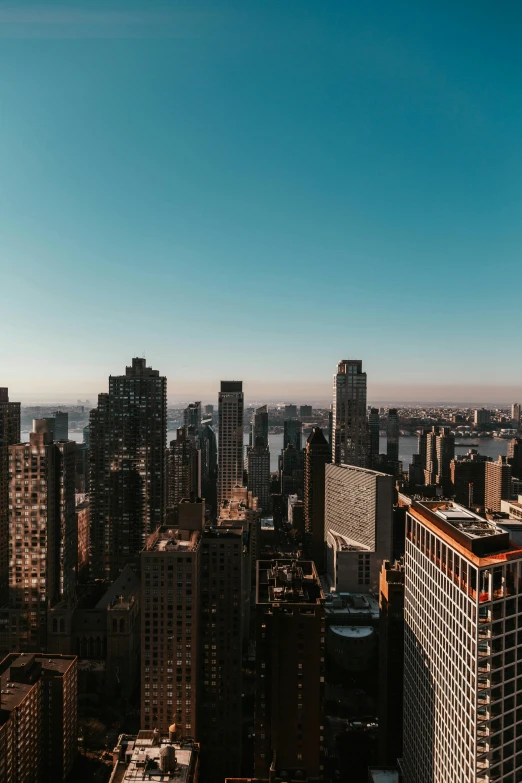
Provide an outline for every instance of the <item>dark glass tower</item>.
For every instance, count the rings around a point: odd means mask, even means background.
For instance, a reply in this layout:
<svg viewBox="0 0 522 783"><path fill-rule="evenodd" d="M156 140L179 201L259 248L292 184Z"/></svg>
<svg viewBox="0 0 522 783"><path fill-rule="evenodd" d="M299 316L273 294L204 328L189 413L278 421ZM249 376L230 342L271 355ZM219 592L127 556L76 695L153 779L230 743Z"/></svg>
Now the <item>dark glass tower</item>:
<svg viewBox="0 0 522 783"><path fill-rule="evenodd" d="M91 411L89 457L90 467L92 576L114 580L127 563L136 562L147 536L163 522L165 509L165 448L167 423L166 402L166 378L146 365L145 359L135 357L123 376L109 376L109 394L100 395L97 409Z"/></svg>
<svg viewBox="0 0 522 783"><path fill-rule="evenodd" d="M304 452L304 512L307 547L307 555L314 561L319 574L324 571L325 548L324 537L325 502L325 467L330 461L330 447L320 427L314 427L307 440Z"/></svg>

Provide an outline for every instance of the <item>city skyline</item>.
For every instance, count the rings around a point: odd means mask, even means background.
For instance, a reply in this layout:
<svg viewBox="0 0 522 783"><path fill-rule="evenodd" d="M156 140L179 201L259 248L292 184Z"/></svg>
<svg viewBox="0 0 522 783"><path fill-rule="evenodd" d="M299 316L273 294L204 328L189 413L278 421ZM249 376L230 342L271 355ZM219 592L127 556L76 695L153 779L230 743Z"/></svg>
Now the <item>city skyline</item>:
<svg viewBox="0 0 522 783"><path fill-rule="evenodd" d="M519 275L520 131L519 7L493 14L487 5L386 3L286 2L181 3L57 0L51 4L22 2L0 12L3 34L0 54L3 143L0 153L3 227L0 278L5 291L0 366L10 369L9 385L19 397L37 384L43 395L66 388L94 394L121 356L145 353L184 395L208 396L217 379L237 376L240 356L241 378L259 396L330 397L331 367L345 355L362 357L369 374L369 399L422 399L425 390L430 399L471 399L504 399L502 380L522 387L522 368L513 362L518 336L507 313L502 286ZM223 317L234 283L234 319ZM280 340L282 326L299 339ZM408 362L396 359L406 344ZM455 386L450 395L437 386Z"/></svg>

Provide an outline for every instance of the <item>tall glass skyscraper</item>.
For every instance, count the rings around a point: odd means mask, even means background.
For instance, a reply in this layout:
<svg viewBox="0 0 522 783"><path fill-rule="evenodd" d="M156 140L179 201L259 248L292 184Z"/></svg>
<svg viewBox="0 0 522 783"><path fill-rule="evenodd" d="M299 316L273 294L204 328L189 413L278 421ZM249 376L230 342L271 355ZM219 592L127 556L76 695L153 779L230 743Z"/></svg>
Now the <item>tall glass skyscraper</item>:
<svg viewBox="0 0 522 783"><path fill-rule="evenodd" d="M333 397L332 446L332 461L337 464L345 464L366 467L370 467L370 438L367 417L367 376L362 370L362 360L341 360L338 365L337 372L334 376Z"/></svg>

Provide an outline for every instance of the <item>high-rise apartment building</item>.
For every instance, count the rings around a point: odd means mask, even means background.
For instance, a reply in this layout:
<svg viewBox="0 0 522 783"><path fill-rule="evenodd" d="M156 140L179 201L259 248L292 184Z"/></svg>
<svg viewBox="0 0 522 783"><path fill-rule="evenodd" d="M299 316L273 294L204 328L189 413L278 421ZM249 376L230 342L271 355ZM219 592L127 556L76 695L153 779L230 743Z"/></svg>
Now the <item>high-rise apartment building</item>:
<svg viewBox="0 0 522 783"><path fill-rule="evenodd" d="M518 428L520 427L521 419L521 407L520 403L513 403L511 407L511 422L513 427Z"/></svg>
<svg viewBox="0 0 522 783"><path fill-rule="evenodd" d="M293 444L289 444L283 450L279 459L280 471L280 492L285 498L289 495L296 494L300 500L303 498L304 484L304 454L302 449L297 450Z"/></svg>
<svg viewBox="0 0 522 783"><path fill-rule="evenodd" d="M4 605L8 598L8 564L9 560L8 547L9 533L8 492L8 447L20 442L20 403L9 401L8 389L0 386L0 606Z"/></svg>
<svg viewBox="0 0 522 783"><path fill-rule="evenodd" d="M478 426L490 423L491 418L491 411L484 408L474 410L474 425Z"/></svg>
<svg viewBox="0 0 522 783"><path fill-rule="evenodd" d="M141 591L142 619L141 642L141 721L143 729L157 729L163 734L168 733L169 727L174 723L184 737L197 737L197 703L199 675L199 590L201 539L201 529L174 529L163 526L149 537L141 554L142 586ZM196 505L196 511L205 506L200 502ZM203 522L199 515L199 526Z"/></svg>
<svg viewBox="0 0 522 783"><path fill-rule="evenodd" d="M268 410L266 404L255 411L251 426L250 443L247 453L248 488L258 500L259 506L266 515L270 510L270 455L268 439Z"/></svg>
<svg viewBox="0 0 522 783"><path fill-rule="evenodd" d="M338 365L337 372L334 376L333 412L332 431L332 462L339 464L355 465L361 467L369 467L370 461L370 438L367 417L367 376L362 370L362 360L342 360Z"/></svg>
<svg viewBox="0 0 522 783"><path fill-rule="evenodd" d="M323 779L321 753L322 749L325 616L324 597L314 562L285 560L273 561L259 560L257 566L256 616L256 648L255 775L257 779L282 778L313 781Z"/></svg>
<svg viewBox="0 0 522 783"><path fill-rule="evenodd" d="M184 411L184 427L194 427L195 434L198 436L201 428L202 412L201 401L197 401L193 403L190 403Z"/></svg>
<svg viewBox="0 0 522 783"><path fill-rule="evenodd" d="M299 412L299 416L301 419L306 418L310 418L312 415L312 406L310 405L300 405Z"/></svg>
<svg viewBox="0 0 522 783"><path fill-rule="evenodd" d="M243 435L244 409L244 398L241 381L221 381L221 387L219 395L218 481L218 505L231 497L233 487L243 485L244 456Z"/></svg>
<svg viewBox="0 0 522 783"><path fill-rule="evenodd" d="M97 408L91 411L89 428L90 436L89 454L90 478L92 576L114 580L127 563L136 561L148 535L163 523L165 511L165 452L167 419L166 396L166 378L146 365L145 359L135 357L124 375L109 377L109 393L99 395Z"/></svg>
<svg viewBox="0 0 522 783"><path fill-rule="evenodd" d="M486 462L485 487L485 506L486 510L496 512L501 510L501 500L510 500L512 492L511 479L512 481L512 467L508 462L506 457L499 456L496 462Z"/></svg>
<svg viewBox="0 0 522 783"><path fill-rule="evenodd" d="M196 428L192 425L177 428L176 440L171 441L170 447L167 451L167 508L176 512L178 505L183 498L197 497L201 496L201 452L198 446L198 440L196 436Z"/></svg>
<svg viewBox="0 0 522 783"><path fill-rule="evenodd" d="M394 491L394 478L390 475L350 465L336 465L330 464L326 466L325 483L325 529L327 578L332 589L339 592L354 592L363 593L378 590L380 571L383 561L392 559L392 526Z"/></svg>
<svg viewBox="0 0 522 783"><path fill-rule="evenodd" d="M514 438L510 440L508 445L507 460L512 469L512 476L519 479L522 479L522 438Z"/></svg>
<svg viewBox="0 0 522 783"><path fill-rule="evenodd" d="M400 432L399 427L399 418L397 409L393 408L388 409L387 428L387 460L390 466L397 466L399 459L399 436Z"/></svg>
<svg viewBox="0 0 522 783"><path fill-rule="evenodd" d="M405 633L403 770L405 783L459 783L466 781L477 783L513 783L522 777L522 759L517 751L522 740L522 725L519 707L522 702L522 681L516 677L522 658L522 639L518 629L521 596L517 596L522 575L522 549L509 541L509 535L491 523L453 502L413 502L407 512L404 602Z"/></svg>
<svg viewBox="0 0 522 783"><path fill-rule="evenodd" d="M47 610L58 602L71 600L75 592L77 576L78 542L75 509L75 443L71 441L53 442L47 420L34 420L29 442L10 446L8 461L9 472L8 487L9 519L9 583L10 643L11 649L35 652L47 648Z"/></svg>
<svg viewBox="0 0 522 783"><path fill-rule="evenodd" d="M450 466L455 454L455 438L448 427L438 426L433 426L431 432L426 433L426 459L424 473L426 484L436 484L441 487L445 495L451 494L451 475Z"/></svg>
<svg viewBox="0 0 522 783"><path fill-rule="evenodd" d="M0 664L0 782L5 783L30 783L41 781L66 781L71 771L77 754L78 740L77 715L77 660L75 656L22 654L14 653L7 656Z"/></svg>
<svg viewBox="0 0 522 783"><path fill-rule="evenodd" d="M283 445L283 449L290 445L294 446L295 449L299 451L302 449L302 421L295 419L284 419Z"/></svg>
<svg viewBox="0 0 522 783"><path fill-rule="evenodd" d="M476 452L478 451L472 449L465 455L454 457L450 464L450 473L452 488L452 495L457 503L468 507L475 506L484 506L485 498L485 487L486 463L491 459Z"/></svg>
<svg viewBox="0 0 522 783"><path fill-rule="evenodd" d="M292 418L296 418L297 416L297 406L294 404L286 404L284 407L284 413L285 417Z"/></svg>
<svg viewBox="0 0 522 783"><path fill-rule="evenodd" d="M385 561L382 566L380 574L379 597L379 761L383 764L395 764L402 755L403 674L404 664L404 565L400 560L393 563Z"/></svg>
<svg viewBox="0 0 522 783"><path fill-rule="evenodd" d="M202 426L201 433L199 440L201 456L201 494L204 499L212 517L215 518L217 506L217 478L218 474L217 457L218 452L216 435L212 427L207 423Z"/></svg>
<svg viewBox="0 0 522 783"><path fill-rule="evenodd" d="M325 475L326 465L330 463L330 447L320 427L314 427L307 440L304 452L304 518L308 557L313 560L319 573L323 573L325 565L325 543L324 539L325 519Z"/></svg>
<svg viewBox="0 0 522 783"><path fill-rule="evenodd" d="M243 556L243 526L215 526L206 529L203 533L201 555L201 629L200 638L201 660L198 730L201 743L205 748L205 753L201 760L203 778L211 783L221 783L227 777L239 777L241 769L242 729L242 661L244 569Z"/></svg>
<svg viewBox="0 0 522 783"><path fill-rule="evenodd" d="M380 417L378 408L371 408L368 417L368 421L370 444L370 452L371 466L375 467L377 463L379 456Z"/></svg>

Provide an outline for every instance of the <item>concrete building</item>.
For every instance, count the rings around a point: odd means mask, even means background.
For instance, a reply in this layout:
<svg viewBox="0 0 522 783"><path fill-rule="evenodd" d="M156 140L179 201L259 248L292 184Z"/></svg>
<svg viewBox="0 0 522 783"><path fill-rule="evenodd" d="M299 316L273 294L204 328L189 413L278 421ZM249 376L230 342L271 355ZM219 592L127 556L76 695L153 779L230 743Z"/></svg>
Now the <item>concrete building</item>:
<svg viewBox="0 0 522 783"><path fill-rule="evenodd" d="M198 727L200 741L205 750L202 760L202 778L211 783L221 783L227 777L239 777L241 769L242 735L242 663L244 572L243 526L221 526L208 527L203 533L201 555L201 627L200 640L201 664Z"/></svg>
<svg viewBox="0 0 522 783"><path fill-rule="evenodd" d="M484 507L485 495L486 462L490 461L490 458L479 454L476 450L470 449L466 455L456 456L450 461L450 474L452 489L451 494L459 504L470 507L475 505Z"/></svg>
<svg viewBox="0 0 522 783"><path fill-rule="evenodd" d="M124 375L109 377L109 393L99 395L98 406L90 414L89 432L90 500L92 575L97 578L114 580L128 562L137 562L147 536L163 523L165 512L165 451L167 418L166 397L167 379L146 365L145 359L134 358Z"/></svg>
<svg viewBox="0 0 522 783"><path fill-rule="evenodd" d="M247 460L248 488L257 499L262 512L266 515L270 512L270 455L268 439L268 409L266 405L256 410L251 423L250 444L247 453Z"/></svg>
<svg viewBox="0 0 522 783"><path fill-rule="evenodd" d="M395 764L402 755L403 674L404 664L404 564L400 562L391 563L385 560L381 568L379 592L379 759L382 764Z"/></svg>
<svg viewBox="0 0 522 783"><path fill-rule="evenodd" d="M521 419L521 407L520 403L513 403L511 407L511 422L513 427L518 428L520 427Z"/></svg>
<svg viewBox="0 0 522 783"><path fill-rule="evenodd" d="M301 405L299 409L299 417L302 419L300 420L305 419L312 417L312 406L310 405Z"/></svg>
<svg viewBox="0 0 522 783"><path fill-rule="evenodd" d="M199 744L193 741L178 737L177 726L172 726L167 734L163 735L157 730L141 730L137 735L121 734L113 751L113 769L109 783L137 783L150 780L171 781L178 783L198 783Z"/></svg>
<svg viewBox="0 0 522 783"><path fill-rule="evenodd" d="M492 523L456 504L448 501L432 502L413 502L407 512L404 604L405 632L403 773L405 783L462 782L487 783L498 781L513 783L522 773L522 759L514 754L522 736L516 711L518 683L515 664L522 656L522 640L516 633L519 612L517 598L522 572L522 548L510 543L509 536Z"/></svg>
<svg viewBox="0 0 522 783"><path fill-rule="evenodd" d="M331 462L330 450L329 445L320 427L314 427L307 440L304 453L304 520L306 536L306 548L307 556L314 561L319 573L323 573L325 566L325 475L326 465Z"/></svg>
<svg viewBox="0 0 522 783"><path fill-rule="evenodd" d="M302 450L297 450L293 444L289 444L283 450L279 459L280 471L280 491L284 498L292 494L297 494L300 499L303 499L304 485L304 455Z"/></svg>
<svg viewBox="0 0 522 783"><path fill-rule="evenodd" d="M292 445L297 451L301 451L302 447L302 422L297 419L284 419L283 445L283 449L290 445Z"/></svg>
<svg viewBox="0 0 522 783"><path fill-rule="evenodd" d="M225 500L229 499L234 487L243 485L244 456L243 435L244 409L244 398L241 381L221 381L221 387L219 395L219 427L218 450L218 507Z"/></svg>
<svg viewBox="0 0 522 783"><path fill-rule="evenodd" d="M284 407L284 413L285 417L292 418L296 418L297 416L297 406L294 404L286 404Z"/></svg>
<svg viewBox="0 0 522 783"><path fill-rule="evenodd" d="M243 622L244 633L248 634L248 623L250 600L250 586L255 584L256 562L260 556L261 548L261 510L258 503L258 499L245 487L234 487L230 500L223 502L219 510L217 523L218 527L242 527L243 533L244 552L246 556L243 568L244 578L243 603L244 607Z"/></svg>
<svg viewBox="0 0 522 783"><path fill-rule="evenodd" d="M362 360L342 360L338 365L337 372L334 376L334 389L332 419L332 463L353 465L365 468L370 466L370 438L367 417L367 376L362 370Z"/></svg>
<svg viewBox="0 0 522 783"><path fill-rule="evenodd" d="M47 609L57 603L73 599L77 580L78 544L75 510L75 444L71 441L53 442L47 420L34 420L29 442L10 446L8 460L9 472L8 487L9 517L9 648L27 652L35 652L47 649Z"/></svg>
<svg viewBox="0 0 522 783"><path fill-rule="evenodd" d="M325 483L325 529L327 578L331 589L340 592L378 592L379 574L383 561L392 559L392 524L394 489L394 478L389 475L351 465L327 465Z"/></svg>
<svg viewBox="0 0 522 783"><path fill-rule="evenodd" d="M512 493L512 487L511 483L512 475L512 467L507 461L506 457L499 456L496 462L486 462L485 487L485 506L487 510L496 512L501 510L501 500L510 500Z"/></svg>
<svg viewBox="0 0 522 783"><path fill-rule="evenodd" d="M53 431L54 435L54 440L59 441L65 441L69 440L69 432L68 419L69 415L67 412L57 411L53 413L54 423Z"/></svg>
<svg viewBox="0 0 522 783"><path fill-rule="evenodd" d="M484 408L474 410L474 425L478 426L490 423L491 417L491 411Z"/></svg>
<svg viewBox="0 0 522 783"><path fill-rule="evenodd" d="M21 437L20 428L20 403L9 400L8 388L0 387L0 607L4 606L8 599L8 586L9 582L8 575L9 553L8 547L9 533L8 488L9 482L8 459L8 447L20 442Z"/></svg>
<svg viewBox="0 0 522 783"><path fill-rule="evenodd" d="M283 778L290 780L322 780L322 711L324 672L324 644L325 622L324 596L314 563L310 561L279 560L275 561L259 561L257 567L256 612L256 651L257 667L255 721L255 774L258 779Z"/></svg>
<svg viewBox="0 0 522 783"><path fill-rule="evenodd" d="M37 783L45 781L65 781L71 771L77 752L77 677L76 658L72 656L42 655L12 653L0 663L0 782L5 783Z"/></svg>
<svg viewBox="0 0 522 783"><path fill-rule="evenodd" d="M199 671L199 585L201 540L201 530L172 529L164 526L150 536L141 555L142 577L141 694L141 723L143 729L157 729L164 735L174 722L184 737L198 737L197 722Z"/></svg>

